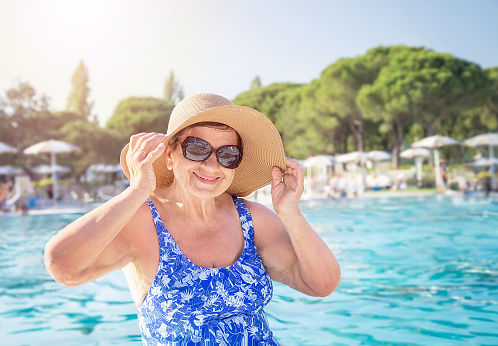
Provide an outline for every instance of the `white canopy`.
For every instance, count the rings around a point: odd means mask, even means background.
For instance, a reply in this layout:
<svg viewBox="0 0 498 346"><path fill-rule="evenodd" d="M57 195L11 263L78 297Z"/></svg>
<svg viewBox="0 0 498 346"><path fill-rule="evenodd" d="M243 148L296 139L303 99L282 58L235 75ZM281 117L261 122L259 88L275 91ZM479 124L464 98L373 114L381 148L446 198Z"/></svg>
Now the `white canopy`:
<svg viewBox="0 0 498 346"><path fill-rule="evenodd" d="M3 175L19 174L23 173L23 172L22 168L10 166L11 165L7 165L3 166L0 166L0 174Z"/></svg>
<svg viewBox="0 0 498 346"><path fill-rule="evenodd" d="M438 149L444 146L460 144L460 142L456 140L449 137L435 135L437 136L433 136L427 137L423 139L412 144L412 148L427 148L434 149L434 158L435 174L436 188L442 188L443 184L440 167L439 153Z"/></svg>
<svg viewBox="0 0 498 346"><path fill-rule="evenodd" d="M66 142L54 140L50 140L46 141L35 144L29 147L24 150L24 154L31 154L52 153L64 153L81 150L78 146Z"/></svg>
<svg viewBox="0 0 498 346"><path fill-rule="evenodd" d="M111 165L113 164L108 164L108 165L100 163L101 164L95 164L89 167L88 169L95 172L106 173L117 173L122 171L121 165L119 163L117 164Z"/></svg>
<svg viewBox="0 0 498 346"><path fill-rule="evenodd" d="M54 202L56 203L58 199L58 191L56 169L55 170L56 162L56 153L64 153L81 150L78 146L66 142L54 140L50 140L46 141L35 144L29 147L24 150L24 154L38 154L49 153L51 156L52 173L53 189L53 193Z"/></svg>
<svg viewBox="0 0 498 346"><path fill-rule="evenodd" d="M498 158L490 158L492 159L486 158L482 158L478 159L469 165L472 165L478 167L496 165L498 165Z"/></svg>
<svg viewBox="0 0 498 346"><path fill-rule="evenodd" d="M67 173L71 171L71 168L67 166L56 165L53 167L50 165L45 164L43 165L36 166L31 169L32 172L39 174L47 174L51 173L55 170L56 173Z"/></svg>
<svg viewBox="0 0 498 346"><path fill-rule="evenodd" d="M495 166L494 158L493 147L498 145L498 134L494 133L487 133L470 138L463 142L465 144L472 147L479 146L488 146L489 148L488 160L486 166L490 166L491 180L492 189L496 188L495 187L495 183L494 164Z"/></svg>
<svg viewBox="0 0 498 346"><path fill-rule="evenodd" d="M409 148L411 149L404 150L404 151L400 153L400 157L407 158L425 157L429 157L430 155L430 150L423 148Z"/></svg>
<svg viewBox="0 0 498 346"><path fill-rule="evenodd" d="M353 152L336 156L336 161L342 163L355 162L362 161L366 159L366 154L365 152L355 151L357 152Z"/></svg>
<svg viewBox="0 0 498 346"><path fill-rule="evenodd" d="M332 166L335 162L336 161L334 157L335 156L327 155L319 155L317 156L312 156L308 158L302 162L302 166L306 168L309 167L319 166L323 166L327 167L328 166ZM121 171L121 166L120 169Z"/></svg>
<svg viewBox="0 0 498 346"><path fill-rule="evenodd" d="M470 146L474 147L477 146L498 146L498 134L496 133L488 133L472 137L464 141L464 144Z"/></svg>
<svg viewBox="0 0 498 346"><path fill-rule="evenodd" d="M15 153L19 151L14 147L2 142L0 142L0 153Z"/></svg>
<svg viewBox="0 0 498 346"><path fill-rule="evenodd" d="M375 151L371 151L366 154L366 158L369 160L376 161L380 161L389 160L393 157L392 156L389 152L384 151L374 150Z"/></svg>
<svg viewBox="0 0 498 346"><path fill-rule="evenodd" d="M456 140L449 137L441 136L436 135L436 136L427 137L419 141L415 142L411 145L413 149L414 148L423 148L438 149L442 147L443 146L460 144L460 142Z"/></svg>

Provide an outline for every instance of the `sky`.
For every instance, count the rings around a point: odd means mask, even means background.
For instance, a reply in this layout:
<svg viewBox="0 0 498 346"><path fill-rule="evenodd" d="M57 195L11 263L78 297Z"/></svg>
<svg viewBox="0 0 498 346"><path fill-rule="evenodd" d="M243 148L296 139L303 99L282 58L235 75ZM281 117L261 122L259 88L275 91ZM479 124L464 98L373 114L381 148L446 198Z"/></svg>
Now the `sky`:
<svg viewBox="0 0 498 346"><path fill-rule="evenodd" d="M182 86L186 96L204 92L217 93L233 100L241 92L248 90L252 80L258 75L263 85L279 82L308 83L319 77L322 70L339 59L361 55L372 47L393 45L422 46L476 63L484 68L498 66L498 0L463 1L457 0L368 1L300 0L143 0L139 1L123 0L0 0L0 96L21 81L30 83L38 93L49 97L52 111L65 110L71 89L71 77L82 59L89 72L90 101L94 102L93 111L102 126L111 117L117 104L126 97L137 96L162 97L166 80L172 70Z"/></svg>

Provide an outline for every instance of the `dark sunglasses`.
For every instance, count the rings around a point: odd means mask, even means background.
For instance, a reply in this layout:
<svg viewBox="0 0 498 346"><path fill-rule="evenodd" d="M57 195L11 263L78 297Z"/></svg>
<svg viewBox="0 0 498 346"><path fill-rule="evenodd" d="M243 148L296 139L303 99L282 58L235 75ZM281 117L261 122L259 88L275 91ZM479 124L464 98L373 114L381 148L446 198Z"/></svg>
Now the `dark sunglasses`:
<svg viewBox="0 0 498 346"><path fill-rule="evenodd" d="M242 159L243 153L242 147L234 145L226 145L215 149L207 142L199 138L189 136L181 144L183 155L186 159L193 161L200 162L207 160L213 152L215 152L218 163L224 167L230 169L234 169L238 167Z"/></svg>

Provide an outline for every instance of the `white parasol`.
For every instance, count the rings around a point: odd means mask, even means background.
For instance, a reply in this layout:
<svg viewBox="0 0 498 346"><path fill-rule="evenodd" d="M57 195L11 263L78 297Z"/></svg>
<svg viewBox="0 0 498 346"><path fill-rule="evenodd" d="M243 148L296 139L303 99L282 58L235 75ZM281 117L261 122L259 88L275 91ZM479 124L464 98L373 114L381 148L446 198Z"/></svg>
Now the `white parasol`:
<svg viewBox="0 0 498 346"><path fill-rule="evenodd" d="M56 154L62 153L66 153L81 150L78 146L66 142L54 140L50 140L46 141L35 144L29 147L24 150L24 154L39 154L48 153L51 155L51 159L53 187L53 196L55 203L58 198L57 173L55 168L56 166Z"/></svg>
<svg viewBox="0 0 498 346"><path fill-rule="evenodd" d="M335 160L334 156L328 155L318 155L316 156L311 156L304 160L301 164L304 169L305 167L307 172L306 179L306 185L311 187L312 177L312 167L317 167L318 171L317 176L318 181L326 182L327 178L327 167L332 167L336 160ZM307 189L307 193L311 193L311 188Z"/></svg>
<svg viewBox="0 0 498 346"><path fill-rule="evenodd" d="M355 151L357 152L353 152L336 156L336 161L341 163L356 162L361 161L363 162L366 158L366 154L365 152Z"/></svg>
<svg viewBox="0 0 498 346"><path fill-rule="evenodd" d="M393 157L392 156L389 152L377 150L373 150L375 151L371 151L366 154L366 158L369 160L376 161L382 161L389 160Z"/></svg>
<svg viewBox="0 0 498 346"><path fill-rule="evenodd" d="M412 148L426 148L433 149L434 155L435 176L436 184L437 189L442 187L442 179L440 170L439 149L444 146L460 144L460 142L456 140L449 137L435 135L437 136L433 136L427 137L419 141L412 144Z"/></svg>
<svg viewBox="0 0 498 346"><path fill-rule="evenodd" d="M493 159L494 159L493 147L498 145L498 134L494 133L488 133L472 137L464 141L465 145L473 147L480 146L489 146L489 157L488 161L493 163L488 165L490 166L491 180L491 185L493 190L495 186L494 167L495 164Z"/></svg>
<svg viewBox="0 0 498 346"><path fill-rule="evenodd" d="M419 186L421 186L422 180L422 168L423 158L425 157L429 157L430 155L430 150L423 148L410 148L400 153L400 157L412 159L415 159L417 180Z"/></svg>
<svg viewBox="0 0 498 346"><path fill-rule="evenodd" d="M45 164L43 165L36 166L31 169L32 172L39 174L47 174L51 173L55 170L56 173L67 173L71 171L71 168L67 166L56 165L53 167L50 165Z"/></svg>
<svg viewBox="0 0 498 346"><path fill-rule="evenodd" d="M122 172L122 168L120 163L114 165L110 164L105 166L104 168L104 172L109 173L117 173Z"/></svg>
<svg viewBox="0 0 498 346"><path fill-rule="evenodd" d="M490 159L488 158L480 158L475 161L472 163L470 163L470 165L478 167L488 166L497 165L498 163L498 158L494 158L494 157Z"/></svg>
<svg viewBox="0 0 498 346"><path fill-rule="evenodd" d="M23 169L19 167L15 167L10 165L6 165L4 166L0 166L0 175L10 175L21 174L23 173Z"/></svg>
<svg viewBox="0 0 498 346"><path fill-rule="evenodd" d="M0 142L0 153L15 153L19 151L14 147L2 142Z"/></svg>

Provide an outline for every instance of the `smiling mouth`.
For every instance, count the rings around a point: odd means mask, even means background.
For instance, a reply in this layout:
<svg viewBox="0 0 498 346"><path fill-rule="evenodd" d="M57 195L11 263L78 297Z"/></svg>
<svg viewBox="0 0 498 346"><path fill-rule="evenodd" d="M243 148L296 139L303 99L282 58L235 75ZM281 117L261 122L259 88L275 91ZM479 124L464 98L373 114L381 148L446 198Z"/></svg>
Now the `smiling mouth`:
<svg viewBox="0 0 498 346"><path fill-rule="evenodd" d="M210 178L203 177L194 172L194 176L195 175L199 178L206 181L212 182L218 179L219 178L214 178L210 179Z"/></svg>

